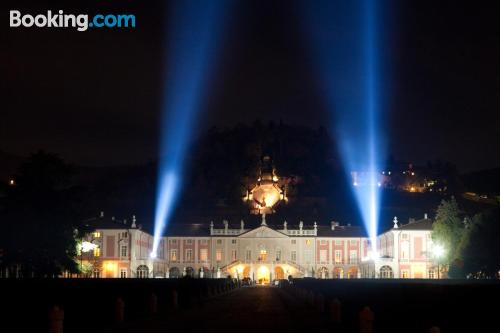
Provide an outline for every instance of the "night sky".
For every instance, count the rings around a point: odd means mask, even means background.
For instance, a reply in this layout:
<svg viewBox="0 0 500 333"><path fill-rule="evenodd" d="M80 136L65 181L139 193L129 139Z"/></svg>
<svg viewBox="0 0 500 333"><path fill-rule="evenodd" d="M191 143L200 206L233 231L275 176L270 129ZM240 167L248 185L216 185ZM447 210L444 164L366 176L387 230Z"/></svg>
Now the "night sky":
<svg viewBox="0 0 500 333"><path fill-rule="evenodd" d="M57 153L71 162L90 165L140 164L157 157L163 87L162 72L168 53L164 46L168 5L160 2L115 1L99 2L81 1L69 7L65 2L18 1L2 5L0 66L2 99L0 129L0 150L23 155L40 148ZM388 65L386 75L390 87L387 120L389 152L398 158L424 163L428 160L439 158L455 163L461 172L500 166L500 143L498 132L500 125L500 31L496 12L486 5L465 6L455 1L387 1L390 12L386 40L380 55ZM235 1L230 9L218 57L199 119L198 132L214 125L225 126L241 122L251 123L257 118L311 126L328 125L329 119L306 36L301 25L301 5L295 1ZM36 14L48 10L64 9L66 13L131 13L137 16L137 28L128 30L101 29L87 32L60 29L8 28L8 9L19 9L24 13ZM324 31L334 39L338 31Z"/></svg>

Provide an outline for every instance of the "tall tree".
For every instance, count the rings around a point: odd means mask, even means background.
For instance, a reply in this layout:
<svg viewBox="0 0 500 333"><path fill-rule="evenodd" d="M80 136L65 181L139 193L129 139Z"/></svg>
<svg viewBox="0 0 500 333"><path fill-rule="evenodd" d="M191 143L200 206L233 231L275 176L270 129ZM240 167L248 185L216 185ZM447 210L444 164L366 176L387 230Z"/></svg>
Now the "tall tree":
<svg viewBox="0 0 500 333"><path fill-rule="evenodd" d="M432 238L434 243L442 246L445 250L443 261L446 265L450 265L450 276L459 276L459 270L457 266L461 266L461 246L465 232L464 224L462 218L462 213L459 208L458 204L454 197L449 200L443 200L438 207L435 220L433 227Z"/></svg>
<svg viewBox="0 0 500 333"><path fill-rule="evenodd" d="M21 273L25 276L38 276L51 277L59 275L64 270L76 271L77 267L73 259L76 254L75 230L81 218L77 215L78 207L78 190L71 186L70 180L74 169L57 156L41 151L30 156L20 168L16 180L16 186L11 187L7 194L1 220L3 233L0 242L0 246L5 252L5 258L4 265L21 268Z"/></svg>

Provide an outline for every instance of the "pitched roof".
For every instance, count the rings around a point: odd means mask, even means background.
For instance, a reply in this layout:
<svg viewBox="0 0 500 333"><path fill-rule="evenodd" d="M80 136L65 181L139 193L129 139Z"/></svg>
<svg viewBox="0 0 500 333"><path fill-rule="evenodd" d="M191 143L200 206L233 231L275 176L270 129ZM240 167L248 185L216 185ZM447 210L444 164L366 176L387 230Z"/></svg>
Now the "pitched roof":
<svg viewBox="0 0 500 333"><path fill-rule="evenodd" d="M399 230L432 230L432 226L433 222L431 219L422 219L415 221L411 221L407 224L404 224L398 227Z"/></svg>

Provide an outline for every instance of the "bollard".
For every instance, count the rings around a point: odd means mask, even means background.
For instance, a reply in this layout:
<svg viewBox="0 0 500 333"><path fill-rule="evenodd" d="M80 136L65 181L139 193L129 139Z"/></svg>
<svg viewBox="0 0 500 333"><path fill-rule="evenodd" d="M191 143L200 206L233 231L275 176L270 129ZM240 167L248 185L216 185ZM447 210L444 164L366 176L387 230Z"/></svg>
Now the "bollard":
<svg viewBox="0 0 500 333"><path fill-rule="evenodd" d="M441 331L439 327L435 326L434 326L429 329L429 333L440 333Z"/></svg>
<svg viewBox="0 0 500 333"><path fill-rule="evenodd" d="M335 323L341 323L341 305L340 301L336 298L330 302L330 309L332 320Z"/></svg>
<svg viewBox="0 0 500 333"><path fill-rule="evenodd" d="M158 299L155 293L152 293L150 297L149 302L150 313L153 315L157 314L158 310Z"/></svg>
<svg viewBox="0 0 500 333"><path fill-rule="evenodd" d="M318 312L323 313L325 309L324 305L325 301L325 300L322 294L321 293L317 293L315 296L315 301Z"/></svg>
<svg viewBox="0 0 500 333"><path fill-rule="evenodd" d="M371 333L373 332L373 328L374 314L368 306L366 306L359 314L360 333Z"/></svg>
<svg viewBox="0 0 500 333"><path fill-rule="evenodd" d="M49 312L49 323L50 327L49 332L52 333L63 333L64 311L57 306L54 306Z"/></svg>
<svg viewBox="0 0 500 333"><path fill-rule="evenodd" d="M117 298L115 306L115 319L116 323L122 323L124 320L124 309L125 305L123 300L121 298Z"/></svg>
<svg viewBox="0 0 500 333"><path fill-rule="evenodd" d="M171 304L172 309L177 309L178 307L178 294L176 290L174 289L171 294Z"/></svg>

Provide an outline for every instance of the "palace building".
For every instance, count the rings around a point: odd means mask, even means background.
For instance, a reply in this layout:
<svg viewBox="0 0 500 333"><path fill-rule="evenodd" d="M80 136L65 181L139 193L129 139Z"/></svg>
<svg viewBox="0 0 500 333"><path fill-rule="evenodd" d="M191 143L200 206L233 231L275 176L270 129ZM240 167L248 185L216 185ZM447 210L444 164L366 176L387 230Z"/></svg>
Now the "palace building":
<svg viewBox="0 0 500 333"><path fill-rule="evenodd" d="M374 258L369 255L370 244L363 228L332 222L328 225L301 222L290 224L285 221L279 224L269 223L267 214L254 215L249 224L242 221L232 224L225 220L221 223L173 224L167 228L166 235L162 238L157 258L150 258L154 236L139 228L134 217L130 223L112 218L108 219L102 215L86 222L93 232L88 234L78 258L89 276L108 278L176 278L184 276L222 278L229 276L240 279L249 278L258 283L266 284L276 279L312 277L324 279L331 278L343 279L368 278L438 278L437 263L432 257L431 220L426 217L420 220L412 220L406 224L400 224L395 217L393 228L380 234L377 239L378 256Z"/></svg>

